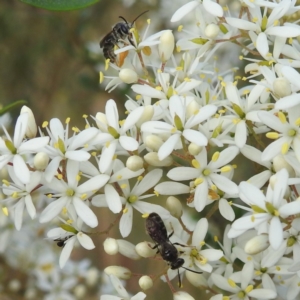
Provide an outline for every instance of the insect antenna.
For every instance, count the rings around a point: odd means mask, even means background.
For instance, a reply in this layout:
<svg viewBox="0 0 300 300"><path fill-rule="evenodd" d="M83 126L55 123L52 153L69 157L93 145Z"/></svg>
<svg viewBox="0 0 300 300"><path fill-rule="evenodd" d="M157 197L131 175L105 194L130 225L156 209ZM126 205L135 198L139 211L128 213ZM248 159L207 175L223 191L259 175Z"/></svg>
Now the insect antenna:
<svg viewBox="0 0 300 300"><path fill-rule="evenodd" d="M139 15L132 21L131 26L132 27L135 21L141 16L149 11L150 10L147 10L145 11Z"/></svg>
<svg viewBox="0 0 300 300"><path fill-rule="evenodd" d="M183 269L187 270L194 273L201 274L202 274L202 272L189 269L182 266L180 267L185 268Z"/></svg>
<svg viewBox="0 0 300 300"><path fill-rule="evenodd" d="M125 21L125 22L128 26L128 23L126 19L124 17L120 16L118 17Z"/></svg>

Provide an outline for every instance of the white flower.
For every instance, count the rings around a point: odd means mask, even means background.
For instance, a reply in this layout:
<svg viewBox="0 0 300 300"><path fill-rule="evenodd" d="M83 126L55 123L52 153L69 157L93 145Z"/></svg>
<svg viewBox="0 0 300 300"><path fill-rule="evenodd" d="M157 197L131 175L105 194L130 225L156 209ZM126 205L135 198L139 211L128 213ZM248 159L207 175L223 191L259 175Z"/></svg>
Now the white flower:
<svg viewBox="0 0 300 300"><path fill-rule="evenodd" d="M96 216L86 203L86 200L100 188L105 185L109 178L109 176L103 174L95 176L82 184L78 186L80 178L79 173L79 163L70 159L67 163L66 174L67 182L58 179L54 177L51 182L45 182L45 186L53 191L52 198L59 198L51 202L43 211L40 216L40 222L45 223L50 221L60 213L64 207L68 209L68 205L74 206L77 214L87 225L94 228L99 224Z"/></svg>
<svg viewBox="0 0 300 300"><path fill-rule="evenodd" d="M115 153L119 147L127 151L134 151L138 149L139 145L138 141L133 137L128 134L142 115L144 108L142 107L138 107L128 115L125 121L122 121L122 126L120 126L119 116L117 108L115 101L111 100L106 101L105 114L106 115L98 113L95 119L99 128L103 132L100 132L93 142L93 146L98 144L103 145L101 156L99 162L99 169L101 173L105 173L111 166Z"/></svg>
<svg viewBox="0 0 300 300"><path fill-rule="evenodd" d="M23 214L25 207L32 220L36 215L36 209L33 203L33 196L36 195L36 200L41 197L40 193L37 189L41 180L41 174L38 172L30 172L30 179L28 184L24 184L19 180L14 171L13 167L9 166L8 165L7 169L12 182L4 181L2 188L3 193L6 197L3 203L10 209L12 210L15 226L17 230L21 230L23 219Z"/></svg>
<svg viewBox="0 0 300 300"><path fill-rule="evenodd" d="M98 134L98 130L95 128L88 128L76 134L77 130L75 132L73 136L69 137L69 119L67 119L66 124L66 128L64 129L62 124L59 119L54 118L50 120L50 128L46 127L48 133L51 139L49 146L45 147L44 151L49 155L52 160L46 169L45 174L45 179L50 182L57 172L61 161L67 159L77 161L77 162L86 161L90 158L90 154L87 151L87 143Z"/></svg>
<svg viewBox="0 0 300 300"><path fill-rule="evenodd" d="M278 249L283 240L283 225L281 222L281 218L285 218L290 215L296 214L300 212L300 202L296 200L289 203L283 198L288 184L288 172L284 169L275 174L276 182L273 189L269 184L266 196L256 187L247 182L242 182L239 187L241 200L243 201L251 207L251 209L246 209L252 213L234 221L230 230L228 236L232 238L240 235L252 228L256 228L261 233L269 233L269 242L274 249Z"/></svg>
<svg viewBox="0 0 300 300"><path fill-rule="evenodd" d="M217 152L212 156L212 160L207 164L207 152L205 148L203 148L200 154L195 156L195 158L192 162L193 167L177 167L169 171L167 175L170 179L178 181L189 180L193 179L193 185L195 188L194 201L193 203L197 211L202 211L207 204L209 190L215 186L224 192L230 195L234 195L238 193L237 185L225 176L226 172L232 172L232 167L228 163L238 154L239 150L236 146L231 146L221 152ZM172 193L173 190L169 191Z"/></svg>
<svg viewBox="0 0 300 300"><path fill-rule="evenodd" d="M36 153L48 144L49 140L49 137L40 137L31 139L26 142L25 137L29 117L28 113L22 113L18 118L16 123L13 140L9 135L5 128L3 128L5 132L6 138L0 137L0 170L10 162L13 166L15 174L21 182L25 184L29 183L30 179L30 173L28 168L22 156L28 154L32 153Z"/></svg>
<svg viewBox="0 0 300 300"><path fill-rule="evenodd" d="M184 259L184 263L183 267L196 271L202 271L210 273L213 271L213 267L211 263L219 260L223 255L223 251L214 249L202 249L202 246L205 245L205 237L207 233L208 227L208 222L206 218L201 218L197 223L192 235L192 240L191 245L186 247L182 247L178 246L180 257Z"/></svg>
<svg viewBox="0 0 300 300"><path fill-rule="evenodd" d="M51 229L47 234L48 238L50 238L57 242L58 246L62 246L62 250L59 261L60 268L63 268L68 260L73 249L76 243L78 243L84 248L88 250L94 249L95 245L90 237L82 231L83 223L81 219L74 216L71 225L65 222L60 227Z"/></svg>
<svg viewBox="0 0 300 300"><path fill-rule="evenodd" d="M211 276L214 284L221 289L230 293L232 299L243 299L247 300L249 297L259 299L273 299L277 296L276 292L270 289L266 289L262 288L257 289L253 284L254 274L254 266L252 261L248 261L244 266L242 270L239 275L239 280L240 286L236 284L236 282L230 278L225 278L219 274L213 273Z"/></svg>
<svg viewBox="0 0 300 300"><path fill-rule="evenodd" d="M181 144L181 140L185 139L199 146L203 146L207 145L207 138L199 131L192 128L198 125L212 116L216 111L217 107L212 105L207 105L196 111L194 113L191 117L186 120L186 115L189 109L188 105L182 97L176 96L172 96L169 101L170 119L170 123L159 121L153 121L145 122L140 129L144 132L160 134L169 134L169 137L160 148L158 152L158 156L161 161L168 156L174 149L178 143Z"/></svg>
<svg viewBox="0 0 300 300"><path fill-rule="evenodd" d="M299 162L300 162L300 127L299 129L300 121L300 105L296 106L287 110L287 118L284 113L280 112L277 113L278 117L269 112L262 111L258 113L261 122L278 132L269 132L266 134L267 138L276 139L276 141L268 145L264 150L262 154L262 160L270 160L279 154L286 154L291 147L294 151Z"/></svg>

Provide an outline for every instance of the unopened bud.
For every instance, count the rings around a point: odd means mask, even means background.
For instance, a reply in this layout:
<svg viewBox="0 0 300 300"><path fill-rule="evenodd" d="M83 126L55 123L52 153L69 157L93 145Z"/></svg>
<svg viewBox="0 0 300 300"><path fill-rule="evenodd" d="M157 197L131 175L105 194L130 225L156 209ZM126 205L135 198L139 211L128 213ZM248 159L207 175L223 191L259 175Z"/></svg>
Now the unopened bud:
<svg viewBox="0 0 300 300"><path fill-rule="evenodd" d="M126 162L126 167L132 171L137 171L143 168L143 163L144 163L143 159L140 156L134 155L128 158Z"/></svg>
<svg viewBox="0 0 300 300"><path fill-rule="evenodd" d="M289 175L290 178L295 177L295 172L291 165L286 161L283 155L278 155L273 158L273 167L275 171L275 172L279 172L282 169L286 169L288 171Z"/></svg>
<svg viewBox="0 0 300 300"><path fill-rule="evenodd" d="M88 269L86 273L85 280L87 285L89 286L93 286L97 284L99 275L99 270L97 269L98 268L92 267Z"/></svg>
<svg viewBox="0 0 300 300"><path fill-rule="evenodd" d="M205 34L208 38L213 39L217 37L219 33L220 29L216 24L210 23L212 24L207 25L205 29Z"/></svg>
<svg viewBox="0 0 300 300"><path fill-rule="evenodd" d="M171 166L173 163L173 158L170 156L167 157L162 160L159 160L159 158L157 152L150 152L144 156L145 161L150 165L157 167Z"/></svg>
<svg viewBox="0 0 300 300"><path fill-rule="evenodd" d="M182 291L179 291L173 294L173 299L176 300L195 300L191 295L187 293Z"/></svg>
<svg viewBox="0 0 300 300"><path fill-rule="evenodd" d="M17 279L12 279L11 281L10 279L8 286L9 290L14 291L12 292L17 292L21 289L21 285L22 286L20 281Z"/></svg>
<svg viewBox="0 0 300 300"><path fill-rule="evenodd" d="M32 138L36 137L37 131L37 127L35 119L31 109L29 107L25 106L24 105L21 109L21 114L26 113L28 114L28 121L26 129L26 133L25 133L28 138Z"/></svg>
<svg viewBox="0 0 300 300"><path fill-rule="evenodd" d="M119 239L117 241L119 249L119 253L120 253L125 256L131 259L136 260L140 259L141 258L138 254L135 249L135 245L125 240Z"/></svg>
<svg viewBox="0 0 300 300"><path fill-rule="evenodd" d="M144 107L144 111L143 111L142 115L136 123L136 126L139 128L141 128L142 124L146 122L151 120L153 116L154 112L154 109L152 105L148 105Z"/></svg>
<svg viewBox="0 0 300 300"><path fill-rule="evenodd" d="M82 299L86 294L87 290L85 285L81 284L77 285L76 285L74 289L74 294L77 300L78 299Z"/></svg>
<svg viewBox="0 0 300 300"><path fill-rule="evenodd" d="M123 279L125 280L130 278L131 276L131 271L127 268L120 266L109 266L104 269L104 272L108 275L113 275L119 278L119 279Z"/></svg>
<svg viewBox="0 0 300 300"><path fill-rule="evenodd" d="M163 143L163 140L159 137L156 135L149 135L145 138L144 142L146 147L152 150L157 152Z"/></svg>
<svg viewBox="0 0 300 300"><path fill-rule="evenodd" d="M156 245L147 242L140 242L142 243L138 243L135 248L136 252L142 257L147 258L152 257L156 255L157 249L156 249L151 248L155 246Z"/></svg>
<svg viewBox="0 0 300 300"><path fill-rule="evenodd" d="M195 272L185 271L186 277L191 284L196 287L206 287L208 286L206 278L201 274L193 273Z"/></svg>
<svg viewBox="0 0 300 300"><path fill-rule="evenodd" d="M273 82L273 88L275 95L279 98L281 98L290 95L292 91L291 90L291 85L289 81L286 78L282 77L278 77L280 78L276 78Z"/></svg>
<svg viewBox="0 0 300 300"><path fill-rule="evenodd" d="M195 156L198 155L202 150L204 148L193 143L190 143L188 147L188 150L191 155Z"/></svg>
<svg viewBox="0 0 300 300"><path fill-rule="evenodd" d="M259 253L263 251L269 247L269 239L268 235L258 235L249 240L246 244L244 248L245 252L250 255L254 255Z"/></svg>
<svg viewBox="0 0 300 300"><path fill-rule="evenodd" d="M116 239L112 238L108 238L104 241L103 246L104 246L104 250L107 254L111 255L114 255L118 253L119 251L119 247Z"/></svg>
<svg viewBox="0 0 300 300"><path fill-rule="evenodd" d="M48 165L49 161L49 155L43 152L40 152L35 155L33 163L35 168L40 171L45 170Z"/></svg>
<svg viewBox="0 0 300 300"><path fill-rule="evenodd" d="M169 60L174 51L175 43L174 36L171 30L167 30L161 35L160 39L160 43L158 47L159 52L159 56L160 58L163 63Z"/></svg>
<svg viewBox="0 0 300 300"><path fill-rule="evenodd" d="M180 201L175 197L173 196L171 196L167 198L166 205L167 210L171 213L171 215L178 219L181 218L182 214L183 214L182 205Z"/></svg>
<svg viewBox="0 0 300 300"><path fill-rule="evenodd" d="M152 287L153 285L153 281L149 276L145 275L146 276L142 276L139 280L139 286L142 288L140 289L146 290Z"/></svg>
<svg viewBox="0 0 300 300"><path fill-rule="evenodd" d="M138 76L136 72L134 70L130 69L126 68L128 69L122 69L119 74L119 78L125 83L129 84L134 83L138 81Z"/></svg>

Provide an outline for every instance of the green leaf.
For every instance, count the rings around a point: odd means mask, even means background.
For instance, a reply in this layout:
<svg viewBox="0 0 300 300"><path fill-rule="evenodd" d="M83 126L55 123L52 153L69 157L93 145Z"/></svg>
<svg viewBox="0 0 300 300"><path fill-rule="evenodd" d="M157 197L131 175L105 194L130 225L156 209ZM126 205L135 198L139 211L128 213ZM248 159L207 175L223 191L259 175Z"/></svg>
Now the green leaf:
<svg viewBox="0 0 300 300"><path fill-rule="evenodd" d="M100 0L19 0L22 2L30 5L48 10L63 11L74 10L84 8L88 6L92 5L99 1Z"/></svg>
<svg viewBox="0 0 300 300"><path fill-rule="evenodd" d="M27 104L27 101L23 100L19 100L19 101L14 102L1 108L0 111L0 116L1 116L10 111L19 106L23 106L23 105Z"/></svg>

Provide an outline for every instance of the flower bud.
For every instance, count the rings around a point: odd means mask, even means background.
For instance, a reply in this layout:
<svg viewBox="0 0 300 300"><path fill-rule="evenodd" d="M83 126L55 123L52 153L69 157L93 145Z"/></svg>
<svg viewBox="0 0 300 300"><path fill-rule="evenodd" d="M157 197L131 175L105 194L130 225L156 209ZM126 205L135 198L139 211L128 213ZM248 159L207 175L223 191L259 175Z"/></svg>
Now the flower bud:
<svg viewBox="0 0 300 300"><path fill-rule="evenodd" d="M258 235L249 240L245 245L244 250L247 254L252 255L258 254L259 253L263 251L269 247L269 239L268 235Z"/></svg>
<svg viewBox="0 0 300 300"><path fill-rule="evenodd" d="M202 150L204 148L193 143L190 143L188 147L188 150L191 155L195 156L198 155Z"/></svg>
<svg viewBox="0 0 300 300"><path fill-rule="evenodd" d="M159 158L157 152L150 152L144 156L145 161L150 165L157 167L171 166L173 163L173 158L170 156L169 156L162 160L159 160Z"/></svg>
<svg viewBox="0 0 300 300"><path fill-rule="evenodd" d="M29 107L25 106L24 105L21 109L21 114L26 113L28 114L28 121L26 131L25 133L28 138L32 138L36 137L37 131L37 127L35 119L31 109Z"/></svg>
<svg viewBox="0 0 300 300"><path fill-rule="evenodd" d="M169 60L174 51L175 43L174 36L171 30L167 30L161 35L160 39L160 43L158 47L159 55L160 58L163 63L164 63Z"/></svg>
<svg viewBox="0 0 300 300"><path fill-rule="evenodd" d="M81 284L77 285L76 285L74 289L74 294L77 300L78 299L82 299L86 294L87 290L85 285Z"/></svg>
<svg viewBox="0 0 300 300"><path fill-rule="evenodd" d="M127 69L122 69L119 73L119 78L125 83L129 84L134 83L138 81L138 76L136 72L134 70L126 68Z"/></svg>
<svg viewBox="0 0 300 300"><path fill-rule="evenodd" d="M187 271L185 272L186 276L186 277L191 284L196 287L207 287L207 281L203 274L198 274L193 272Z"/></svg>
<svg viewBox="0 0 300 300"><path fill-rule="evenodd" d="M195 300L192 296L187 293L182 291L179 291L173 294L173 299L176 300Z"/></svg>
<svg viewBox="0 0 300 300"><path fill-rule="evenodd" d="M142 276L139 280L139 286L142 288L140 289L146 290L152 287L153 285L153 281L149 276L145 275L146 276Z"/></svg>
<svg viewBox="0 0 300 300"><path fill-rule="evenodd" d="M142 125L142 124L146 122L146 121L150 121L152 118L154 113L154 109L152 105L148 105L144 107L144 110L141 116L137 122L136 121L136 125L139 129Z"/></svg>
<svg viewBox="0 0 300 300"><path fill-rule="evenodd" d="M131 276L131 271L127 268L119 266L109 266L104 269L104 272L108 275L113 275L119 278L120 279L129 279Z"/></svg>
<svg viewBox="0 0 300 300"><path fill-rule="evenodd" d="M135 245L125 240L119 239L117 241L119 249L119 253L120 253L125 256L131 259L136 260L140 259L141 258L138 254L135 249Z"/></svg>
<svg viewBox="0 0 300 300"><path fill-rule="evenodd" d="M86 283L88 286L92 286L96 285L98 281L99 273L98 269L94 267L92 267L87 270L85 279Z"/></svg>
<svg viewBox="0 0 300 300"><path fill-rule="evenodd" d="M171 215L178 219L181 218L182 214L183 214L182 205L180 201L175 197L173 196L171 196L167 198L166 205L167 210L171 213Z"/></svg>
<svg viewBox="0 0 300 300"><path fill-rule="evenodd" d="M289 175L290 178L295 177L295 172L291 165L286 161L283 155L278 155L273 158L273 167L275 171L275 172L279 172L282 169L286 169L288 171Z"/></svg>
<svg viewBox="0 0 300 300"><path fill-rule="evenodd" d="M155 244L146 242L139 242L135 247L136 252L142 257L147 258L152 257L156 255L157 249L153 249L151 248L155 246Z"/></svg>
<svg viewBox="0 0 300 300"><path fill-rule="evenodd" d="M159 136L155 135L149 135L145 138L144 142L146 147L152 150L157 152L163 143L163 141Z"/></svg>
<svg viewBox="0 0 300 300"><path fill-rule="evenodd" d="M126 166L129 170L134 171L134 172L139 170L143 168L143 163L144 163L143 159L140 156L134 155L128 158L126 162Z"/></svg>
<svg viewBox="0 0 300 300"><path fill-rule="evenodd" d="M282 77L278 77L280 78L276 78L273 82L273 88L275 95L279 98L281 98L290 95L292 91L291 90L291 85L289 81L286 78Z"/></svg>
<svg viewBox="0 0 300 300"><path fill-rule="evenodd" d="M104 246L104 250L107 254L111 255L114 255L118 253L119 251L119 247L116 239L112 238L108 238L104 241L103 246Z"/></svg>
<svg viewBox="0 0 300 300"><path fill-rule="evenodd" d="M45 170L48 165L49 161L49 155L43 152L40 152L35 155L33 163L36 170L42 171Z"/></svg>
<svg viewBox="0 0 300 300"><path fill-rule="evenodd" d="M12 279L11 281L10 279L8 286L9 290L11 290L13 292L17 292L21 289L21 285L22 286L20 281L17 279Z"/></svg>
<svg viewBox="0 0 300 300"><path fill-rule="evenodd" d="M205 33L206 37L211 38L209 39L213 39L217 37L219 33L220 29L216 24L210 23L212 24L207 25L205 29Z"/></svg>

